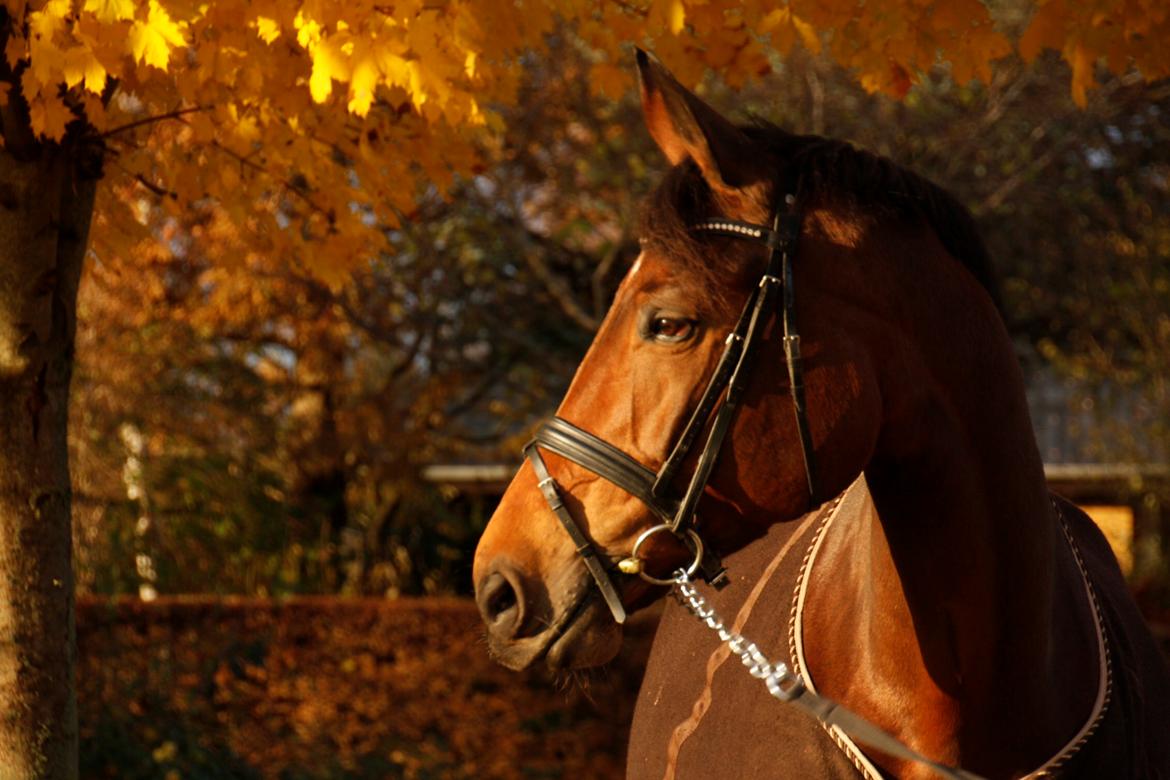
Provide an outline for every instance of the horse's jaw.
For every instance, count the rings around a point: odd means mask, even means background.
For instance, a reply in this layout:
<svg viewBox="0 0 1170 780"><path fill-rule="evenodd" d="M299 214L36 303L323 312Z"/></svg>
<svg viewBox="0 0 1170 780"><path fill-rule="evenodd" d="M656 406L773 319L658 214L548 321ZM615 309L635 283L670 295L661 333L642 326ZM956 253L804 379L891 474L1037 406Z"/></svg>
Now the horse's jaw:
<svg viewBox="0 0 1170 780"><path fill-rule="evenodd" d="M599 666L612 660L619 652L622 642L622 628L613 619L606 605L599 598L589 598L584 608L580 610L576 618L568 623L561 634L550 643L545 658L548 668L555 671L561 671Z"/></svg>

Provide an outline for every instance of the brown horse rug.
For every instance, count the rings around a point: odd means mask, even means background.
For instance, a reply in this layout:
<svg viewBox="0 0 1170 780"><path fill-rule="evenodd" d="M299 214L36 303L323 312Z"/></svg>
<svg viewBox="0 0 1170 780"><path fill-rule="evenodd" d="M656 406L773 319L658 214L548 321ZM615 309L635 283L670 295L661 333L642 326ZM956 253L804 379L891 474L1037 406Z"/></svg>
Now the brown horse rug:
<svg viewBox="0 0 1170 780"><path fill-rule="evenodd" d="M867 758L865 750L836 729L826 729L805 713L771 698L760 681L751 677L724 645L677 602L670 600L662 617L639 696L630 741L626 776L631 780L686 780L694 778L877 778L886 776ZM1087 515L1063 499L1055 499L1084 562L1084 569L1095 573L1090 584L1098 608L1101 646L1106 650L1101 675L1085 682L1099 692L1093 709L1062 751L1027 777L1164 778L1154 767L1170 764L1170 690L1143 690L1135 681L1158 678L1146 671L1166 663L1146 636L1132 637L1125 627L1140 619L1108 544ZM801 614L817 552L836 523L844 523L873 507L862 476L837 500L793 523L773 526L768 535L727 559L731 583L721 591L706 590L707 598L733 629L756 642L767 655L808 676L801 638ZM1140 764L1118 765L1117 756L1144 756Z"/></svg>

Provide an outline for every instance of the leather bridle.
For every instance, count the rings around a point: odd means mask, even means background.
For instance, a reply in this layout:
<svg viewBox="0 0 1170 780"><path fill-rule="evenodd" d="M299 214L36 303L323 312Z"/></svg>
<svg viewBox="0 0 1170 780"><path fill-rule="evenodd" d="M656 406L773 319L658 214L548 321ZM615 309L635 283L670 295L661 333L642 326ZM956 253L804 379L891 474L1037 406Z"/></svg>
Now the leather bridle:
<svg viewBox="0 0 1170 780"><path fill-rule="evenodd" d="M560 487L550 473L539 450L546 449L607 480L641 500L661 522L643 532L621 569L637 573L654 584L666 585L672 582L646 575L636 554L643 541L659 531L670 531L696 555L688 574L698 571L704 580L719 587L727 576L717 556L703 544L694 527L696 509L747 386L752 360L779 295L790 394L800 439L811 509L819 503L813 446L806 411L800 339L796 326L792 265L801 226L795 195L786 195L775 213L771 227L728 219L706 219L689 228L695 234L725 236L763 244L770 250L766 268L745 304L706 389L662 466L655 472L615 446L557 416L542 426L524 449L546 501L572 539L617 623L625 622L626 613L606 559L573 518L562 500ZM708 435L682 497L675 498L674 481L705 428Z"/></svg>

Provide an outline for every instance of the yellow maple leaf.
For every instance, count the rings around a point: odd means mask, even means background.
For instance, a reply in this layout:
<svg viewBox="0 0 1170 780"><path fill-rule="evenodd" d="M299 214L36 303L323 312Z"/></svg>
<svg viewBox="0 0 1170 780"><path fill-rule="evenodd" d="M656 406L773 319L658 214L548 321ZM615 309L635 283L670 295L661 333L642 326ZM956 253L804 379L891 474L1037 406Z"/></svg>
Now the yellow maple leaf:
<svg viewBox="0 0 1170 780"><path fill-rule="evenodd" d="M230 164L219 165L219 178L223 193L230 195L238 190L241 178L238 166Z"/></svg>
<svg viewBox="0 0 1170 780"><path fill-rule="evenodd" d="M792 17L788 8L772 10L762 21L761 30L770 33L770 41L774 49L783 55L788 55L796 41L796 28L792 23Z"/></svg>
<svg viewBox="0 0 1170 780"><path fill-rule="evenodd" d="M195 140L202 143L207 143L216 137L217 126L207 112L199 111L190 115L187 120Z"/></svg>
<svg viewBox="0 0 1170 780"><path fill-rule="evenodd" d="M345 81L351 76L348 60L343 50L349 36L338 34L321 41L311 49L312 69L310 80L310 92L314 101L318 103L324 102L332 92L332 80Z"/></svg>
<svg viewBox="0 0 1170 780"><path fill-rule="evenodd" d="M686 10L682 0L653 0L649 7L646 19L650 28L665 29L669 31L671 35L677 36L684 28L686 20Z"/></svg>
<svg viewBox="0 0 1170 780"><path fill-rule="evenodd" d="M187 45L183 34L183 23L173 21L166 10L162 8L156 0L150 0L147 21L138 20L131 27L128 39L129 48L136 62L145 63L165 71L168 66L171 48Z"/></svg>
<svg viewBox="0 0 1170 780"><path fill-rule="evenodd" d="M81 100L86 120L92 126L100 130L105 129L108 125L108 115L106 107L99 94L95 94L83 93Z"/></svg>
<svg viewBox="0 0 1170 780"><path fill-rule="evenodd" d="M399 55L386 51L382 51L378 53L378 66L384 75L386 83L392 86L397 86L405 88L409 86L411 78L411 71L409 62Z"/></svg>
<svg viewBox="0 0 1170 780"><path fill-rule="evenodd" d="M299 11L294 19L294 27L297 32L297 38L298 44L304 48L309 48L316 44L321 38L321 25L313 19L306 17L303 10Z"/></svg>
<svg viewBox="0 0 1170 780"><path fill-rule="evenodd" d="M267 44L271 44L280 36L281 32L279 24L276 20L261 16L256 18L255 23L258 36Z"/></svg>
<svg viewBox="0 0 1170 780"><path fill-rule="evenodd" d="M123 20L134 19L135 3L131 0L86 0L83 10L94 14L99 21L108 24Z"/></svg>
<svg viewBox="0 0 1170 780"><path fill-rule="evenodd" d="M96 94L100 93L106 84L106 70L89 48L83 45L69 49L65 52L62 65L62 69L66 86L71 88L84 81L84 88Z"/></svg>
<svg viewBox="0 0 1170 780"><path fill-rule="evenodd" d="M756 25L756 31L762 34L766 34L784 24L788 23L791 13L790 9L786 7L771 9Z"/></svg>
<svg viewBox="0 0 1170 780"><path fill-rule="evenodd" d="M28 14L28 21L30 36L34 38L40 38L47 44L51 42L54 34L65 29L66 25L66 18L72 10L72 3L68 0L51 0L39 10Z"/></svg>
<svg viewBox="0 0 1170 780"><path fill-rule="evenodd" d="M347 107L349 111L363 117L367 115L373 99L374 93L379 77L378 67L374 55L367 51L355 52L354 61L350 83L349 101Z"/></svg>
<svg viewBox="0 0 1170 780"><path fill-rule="evenodd" d="M30 125L35 133L51 141L59 141L63 138L67 124L75 118L68 108L55 93L40 92L36 98L29 101L29 113Z"/></svg>

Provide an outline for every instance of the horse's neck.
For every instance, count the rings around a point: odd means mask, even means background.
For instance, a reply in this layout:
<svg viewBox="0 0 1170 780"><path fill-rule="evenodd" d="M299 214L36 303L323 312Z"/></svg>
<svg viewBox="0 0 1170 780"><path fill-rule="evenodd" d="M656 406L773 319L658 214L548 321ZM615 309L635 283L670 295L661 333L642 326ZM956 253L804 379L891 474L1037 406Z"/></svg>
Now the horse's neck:
<svg viewBox="0 0 1170 780"><path fill-rule="evenodd" d="M1083 722L1096 691L1092 630L1079 579L1062 537L1050 538L1046 500L1031 517L1010 500L986 500L962 485L948 482L934 467L903 463L875 466L866 472L873 498L854 515L836 520L826 533L812 573L804 629L810 671L818 686L928 755L991 777L1015 775L1035 768L1052 756ZM916 777L922 766L892 763L887 766L898 777ZM1000 510L1014 523L992 523L983 513Z"/></svg>
<svg viewBox="0 0 1170 780"><path fill-rule="evenodd" d="M846 581L830 587L848 590L857 609L851 627L860 652L850 687L872 678L902 677L896 685L878 688L866 705L899 715L904 721L922 719L915 731L929 753L943 748L954 753L941 758L987 757L988 765L967 767L994 775L1028 769L1048 758L1046 751L1058 747L1091 701L1092 685L1073 686L1076 673L1094 668L1084 652L1056 646L1055 638L1069 630L1084 613L1063 601L1072 564L1050 507L1041 463L1033 438L1020 371L998 321L940 343L938 333L953 333L942 320L955 302L940 300L936 321L927 316L897 335L919 345L892 369L900 374L887 383L890 416L866 474L875 509L851 530L851 547L838 554L854 557ZM901 651L898 663L877 655ZM897 702L911 690L914 702ZM906 715L907 703L918 713Z"/></svg>
<svg viewBox="0 0 1170 780"><path fill-rule="evenodd" d="M922 397L907 427L893 425L885 434L895 444L878 452L866 473L888 555L914 619L916 631L953 645L926 659L936 680L944 686L988 691L1005 684L1025 694L1038 682L1036 673L1052 660L1052 629L1059 535L1053 516L1018 373L1009 356L1003 365L982 365L974 374L989 378L982 387L964 387L965 378L946 365L918 381L949 393L943 398Z"/></svg>

